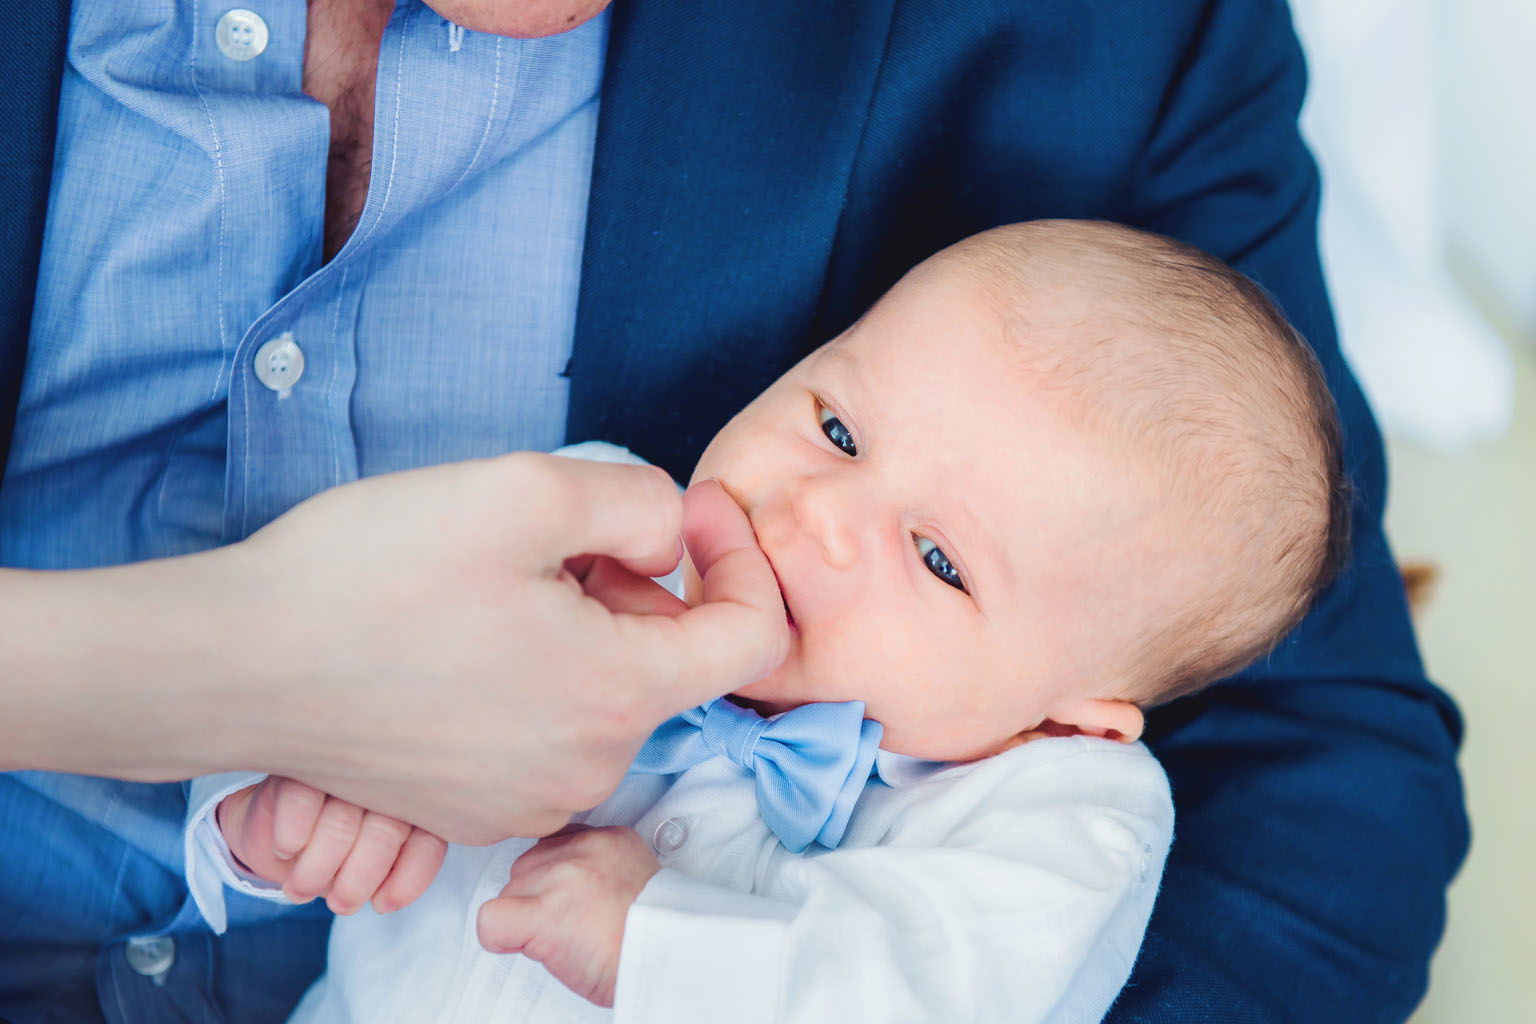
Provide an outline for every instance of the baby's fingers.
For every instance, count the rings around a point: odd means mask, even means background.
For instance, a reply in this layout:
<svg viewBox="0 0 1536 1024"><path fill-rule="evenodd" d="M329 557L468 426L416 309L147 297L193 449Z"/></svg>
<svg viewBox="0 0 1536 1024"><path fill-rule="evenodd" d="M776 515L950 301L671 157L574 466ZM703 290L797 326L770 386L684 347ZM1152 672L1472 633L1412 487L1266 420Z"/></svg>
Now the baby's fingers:
<svg viewBox="0 0 1536 1024"><path fill-rule="evenodd" d="M494 953L525 953L534 959L542 960L544 951L538 948L538 939L544 928L545 905L537 896L503 895L487 901L480 909L477 916L477 932L481 945L488 951Z"/></svg>
<svg viewBox="0 0 1536 1024"><path fill-rule="evenodd" d="M284 884L284 893L292 902L303 903L329 891L337 873L349 855L358 836L364 812L359 806L329 796L323 805L308 843L294 861L293 869Z"/></svg>
<svg viewBox="0 0 1536 1024"><path fill-rule="evenodd" d="M360 823L356 840L332 882L327 901L332 911L338 914L349 915L374 896L394 867L412 827L394 818L369 811L365 812Z"/></svg>
<svg viewBox="0 0 1536 1024"><path fill-rule="evenodd" d="M446 842L433 834L414 828L408 836L388 877L373 896L372 904L378 913L388 913L409 905L424 893L436 876L443 863L447 848Z"/></svg>
<svg viewBox="0 0 1536 1024"><path fill-rule="evenodd" d="M326 794L292 778L277 778L271 780L275 790L272 832L274 853L280 860L290 860L307 846L326 799Z"/></svg>

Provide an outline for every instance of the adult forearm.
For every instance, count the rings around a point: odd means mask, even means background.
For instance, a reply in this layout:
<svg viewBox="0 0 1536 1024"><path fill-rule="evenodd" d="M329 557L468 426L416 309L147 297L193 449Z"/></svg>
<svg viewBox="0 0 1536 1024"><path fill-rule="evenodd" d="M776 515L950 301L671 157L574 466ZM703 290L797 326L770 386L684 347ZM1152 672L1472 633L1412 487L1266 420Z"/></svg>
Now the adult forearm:
<svg viewBox="0 0 1536 1024"><path fill-rule="evenodd" d="M240 711L249 696L241 685L242 673L230 669L249 656L242 630L260 630L260 619L239 606L240 587L233 585L239 558L218 552L88 571L40 572L0 569L0 768L57 770L152 781L176 779L251 763Z"/></svg>
<svg viewBox="0 0 1536 1024"><path fill-rule="evenodd" d="M0 765L162 781L237 768L295 777L331 794L462 842L551 832L610 793L651 728L670 715L759 677L781 661L788 638L777 586L744 514L720 491L714 518L690 525L694 557L703 575L703 605L662 609L609 592L612 609L587 594L565 563L579 555L605 555L637 585L676 566L682 505L672 480L658 471L522 454L374 477L317 495L239 544L192 556L87 572L0 574Z"/></svg>

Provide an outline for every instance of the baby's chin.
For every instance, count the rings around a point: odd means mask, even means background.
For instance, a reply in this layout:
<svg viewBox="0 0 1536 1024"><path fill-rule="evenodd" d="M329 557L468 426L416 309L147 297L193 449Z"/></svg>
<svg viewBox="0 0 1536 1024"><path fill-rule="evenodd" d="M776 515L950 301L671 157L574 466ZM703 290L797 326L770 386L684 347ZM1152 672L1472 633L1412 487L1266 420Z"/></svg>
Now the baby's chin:
<svg viewBox="0 0 1536 1024"><path fill-rule="evenodd" d="M798 688L790 686L787 677L791 674L785 670L791 667L786 663L770 675L733 692L731 696L736 702L749 706L764 716L780 713L822 699L796 692ZM795 656L793 650L789 656L792 661Z"/></svg>
<svg viewBox="0 0 1536 1024"><path fill-rule="evenodd" d="M882 722L884 729L880 744L882 750L923 760L947 762L967 762L998 754L1024 741L1024 737L1012 737L992 742L956 742L951 739L929 735L924 729L893 727ZM729 694L732 702L755 711L765 718L808 704L837 698L825 697L802 699L789 698L762 685L766 680ZM869 715L877 721L877 715Z"/></svg>

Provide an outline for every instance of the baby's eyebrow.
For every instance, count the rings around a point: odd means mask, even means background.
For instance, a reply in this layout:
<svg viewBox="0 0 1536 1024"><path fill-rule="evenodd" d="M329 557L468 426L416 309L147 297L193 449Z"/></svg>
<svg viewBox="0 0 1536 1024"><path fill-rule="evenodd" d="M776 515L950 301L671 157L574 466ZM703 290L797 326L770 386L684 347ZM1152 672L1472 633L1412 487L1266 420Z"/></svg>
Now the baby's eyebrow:
<svg viewBox="0 0 1536 1024"><path fill-rule="evenodd" d="M821 365L817 368L832 380L836 394L828 397L840 398L845 412L859 422L860 429L866 433L875 428L868 418L878 408L865 401L867 394L860 359L846 348L835 343L828 343L819 353ZM859 443L862 451L867 441L861 437Z"/></svg>
<svg viewBox="0 0 1536 1024"><path fill-rule="evenodd" d="M823 362L830 362L837 373L858 379L859 359L848 348L833 341L822 348L820 355Z"/></svg>

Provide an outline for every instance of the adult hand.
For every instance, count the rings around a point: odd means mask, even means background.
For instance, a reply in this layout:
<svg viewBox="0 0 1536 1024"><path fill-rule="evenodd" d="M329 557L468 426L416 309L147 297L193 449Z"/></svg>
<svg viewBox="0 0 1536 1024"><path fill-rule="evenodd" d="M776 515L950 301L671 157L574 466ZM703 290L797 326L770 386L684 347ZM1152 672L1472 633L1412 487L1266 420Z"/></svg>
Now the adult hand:
<svg viewBox="0 0 1536 1024"><path fill-rule="evenodd" d="M316 495L240 544L194 556L82 573L0 575L0 631L12 685L0 689L0 767L66 770L154 780L240 767L291 776L346 800L462 843L548 833L610 793L652 727L684 708L741 687L782 661L789 640L778 589L744 517L711 529L695 561L703 576L702 604L655 615L612 610L584 591L566 561L582 555L605 555L632 574L662 574L677 564L682 505L663 471L518 453L371 478Z"/></svg>

